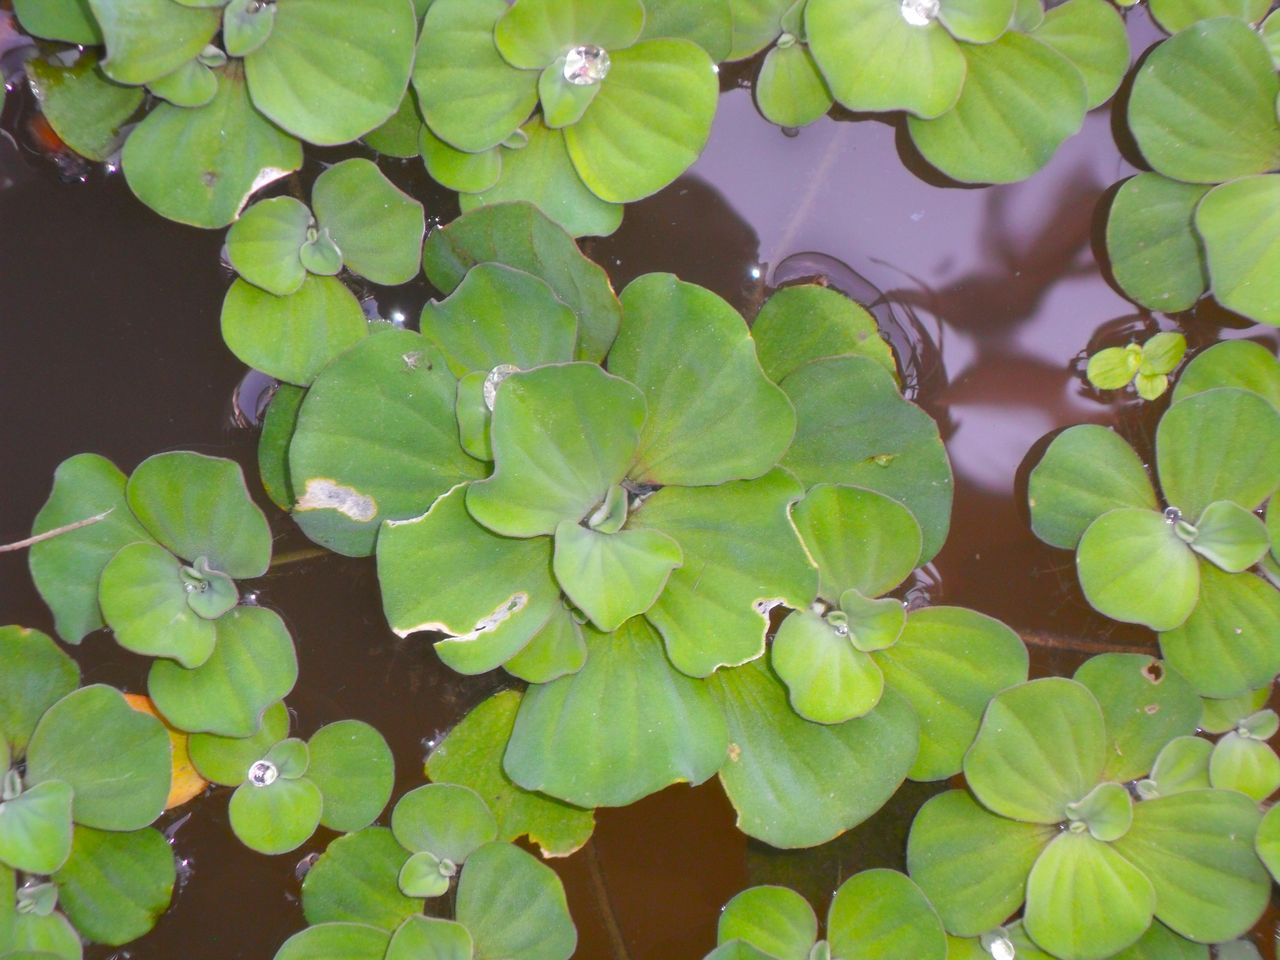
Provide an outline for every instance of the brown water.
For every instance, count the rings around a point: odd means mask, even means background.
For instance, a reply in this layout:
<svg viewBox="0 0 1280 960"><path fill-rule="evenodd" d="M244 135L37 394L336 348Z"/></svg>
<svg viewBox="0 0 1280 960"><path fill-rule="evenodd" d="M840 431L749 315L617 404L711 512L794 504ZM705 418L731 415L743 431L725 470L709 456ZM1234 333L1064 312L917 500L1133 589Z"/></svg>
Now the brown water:
<svg viewBox="0 0 1280 960"><path fill-rule="evenodd" d="M951 540L912 589L933 602L965 605L1001 618L1035 641L1035 671L1069 673L1091 644L1151 648L1151 634L1094 615L1078 592L1071 555L1046 547L1030 535L1025 508L1025 479L1055 429L1077 422L1114 423L1142 447L1161 407L1096 394L1083 383L1080 357L1156 329L1182 329L1195 347L1223 336L1248 336L1276 346L1277 333L1247 327L1214 307L1172 319L1140 311L1116 292L1099 263L1103 199L1112 183L1131 172L1132 149L1117 147L1108 110L1097 111L1044 171L1024 184L983 190L948 185L913 156L899 126L843 115L788 136L757 117L746 81L752 69L726 69L726 92L707 153L679 183L630 209L617 236L584 244L620 286L641 273L663 269L712 288L750 316L771 284L814 275L869 303L908 360L908 384L943 429L957 477ZM127 470L152 452L180 448L233 457L253 470L256 434L235 424L230 399L245 370L221 345L217 314L230 277L218 262L222 235L168 224L133 199L121 177L38 154L29 98L11 95L0 135L0 438L6 468L0 501L0 543L25 537L58 462L79 451L99 451ZM907 785L887 810L847 836L812 852L774 852L736 832L730 807L714 782L698 789L676 787L625 810L601 812L595 837L584 852L554 864L565 880L584 959L678 960L699 957L713 945L718 908L752 882L788 882L820 905L843 878L865 866L900 866L909 818L936 788ZM420 783L424 748L502 682L501 676L465 679L443 669L426 643L391 635L382 617L372 562L328 557L282 566L254 586L261 602L282 612L298 644L302 676L289 702L304 737L324 722L353 716L376 724L394 748L399 771L397 794ZM174 907L151 935L121 951L92 950L92 956L139 960L270 960L279 943L302 926L295 867L329 835L290 855L266 859L232 839L226 820L227 791L218 791L171 815L167 825L185 869ZM0 621L52 627L19 556L0 553ZM146 663L95 634L77 652L87 679L144 690ZM428 188L417 163L388 166L443 221L457 212L445 193ZM371 290L384 317L398 310L413 318L432 291L422 284L393 291ZM286 518L271 510L279 555L306 545ZM1136 50L1158 37L1141 12L1129 15Z"/></svg>

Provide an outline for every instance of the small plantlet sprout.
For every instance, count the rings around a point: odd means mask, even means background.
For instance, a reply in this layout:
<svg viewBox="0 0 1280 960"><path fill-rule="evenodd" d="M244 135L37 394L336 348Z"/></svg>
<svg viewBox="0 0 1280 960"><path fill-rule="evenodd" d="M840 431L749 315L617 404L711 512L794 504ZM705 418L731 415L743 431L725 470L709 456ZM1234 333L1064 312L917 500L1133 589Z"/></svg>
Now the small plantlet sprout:
<svg viewBox="0 0 1280 960"><path fill-rule="evenodd" d="M1098 390L1121 390L1132 383L1142 400L1155 400L1167 391L1169 384L1169 374L1175 370L1183 358L1186 348L1186 339L1181 333L1163 332L1155 335L1142 344L1130 343L1124 347L1105 348L1090 357L1086 371L1087 380Z"/></svg>

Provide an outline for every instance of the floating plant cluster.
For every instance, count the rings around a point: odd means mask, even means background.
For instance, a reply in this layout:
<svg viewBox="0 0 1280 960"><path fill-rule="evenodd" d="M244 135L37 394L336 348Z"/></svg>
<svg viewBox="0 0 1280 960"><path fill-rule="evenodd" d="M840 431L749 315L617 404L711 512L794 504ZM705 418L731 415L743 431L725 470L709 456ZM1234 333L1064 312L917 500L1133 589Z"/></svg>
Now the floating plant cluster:
<svg viewBox="0 0 1280 960"><path fill-rule="evenodd" d="M1091 424L1055 436L1029 478L1030 526L1044 542L1074 552L1083 595L1102 615L1156 632L1161 656L1103 653L1068 677L1030 680L1027 648L1014 630L972 609L903 603L903 585L944 546L952 518L952 471L937 424L902 394L897 357L864 307L811 282L778 289L747 319L714 293L665 273L641 275L618 294L573 238L617 231L626 205L676 181L706 145L718 98L717 63L760 56L756 103L772 123L802 127L833 110L901 114L915 149L951 179L983 184L1032 176L1130 74L1123 14L1098 0L734 0L13 0L17 21L35 38L24 72L50 126L91 161L120 157L132 192L164 217L226 232L232 282L220 316L227 348L276 383L259 438L259 477L268 498L322 549L373 560L387 625L401 637L419 636L456 673L509 678L431 747L424 784L393 800L395 764L379 731L347 719L298 735L287 703L299 670L286 622L243 587L271 566L272 531L235 462L186 452L157 454L125 473L93 453L64 461L34 525L30 572L67 645L105 628L124 649L152 659L145 697L79 682L78 666L46 635L11 626L0 634L0 960L80 960L84 942L123 945L145 934L170 903L177 870L157 818L210 787L228 787L230 831L259 854L289 853L323 828L339 834L308 870L299 895L308 926L280 945L276 960L568 960L578 940L559 877L517 839L549 857L573 854L593 835L596 808L625 806L675 783L719 779L743 833L778 849L823 845L880 811L907 780L950 783L913 820L903 871L866 869L835 890L824 927L804 896L776 885L737 894L721 913L715 960L873 960L1241 958L1280 873L1280 760L1270 696L1280 662L1280 361L1256 342L1224 341L1192 356L1177 333L1099 352L1087 364L1091 384L1162 402L1152 470L1119 433ZM1265 1L1151 0L1152 16L1170 33L1133 72L1127 123L1149 167L1116 193L1106 234L1117 283L1148 308L1185 310L1207 293L1251 320L1280 324L1280 21ZM388 180L376 158L414 158L461 199L462 217L428 232L424 206ZM424 276L439 294L410 325L368 319L347 277L393 287ZM304 189L254 196L302 167L304 149L356 143Z"/></svg>

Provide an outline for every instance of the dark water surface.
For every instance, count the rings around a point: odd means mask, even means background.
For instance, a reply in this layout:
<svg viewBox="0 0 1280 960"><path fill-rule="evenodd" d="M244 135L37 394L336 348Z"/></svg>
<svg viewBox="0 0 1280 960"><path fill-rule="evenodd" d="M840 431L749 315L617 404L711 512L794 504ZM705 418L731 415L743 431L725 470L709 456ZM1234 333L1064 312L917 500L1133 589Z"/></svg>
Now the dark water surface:
<svg viewBox="0 0 1280 960"><path fill-rule="evenodd" d="M663 269L710 287L751 316L772 284L817 275L874 308L905 360L908 385L943 429L958 481L951 539L913 588L920 600L969 606L1004 620L1032 640L1036 672L1070 672L1089 650L1108 645L1153 650L1149 632L1117 625L1093 613L1078 592L1071 554L1046 547L1030 535L1025 508L1026 475L1056 428L1084 421L1116 425L1140 446L1148 444L1160 406L1093 392L1081 377L1086 353L1162 329L1183 329L1195 348L1223 336L1249 336L1275 347L1277 338L1206 304L1195 316L1153 317L1118 294L1099 265L1104 199L1111 184L1134 171L1134 151L1117 145L1109 110L1097 111L1044 171L1024 184L983 190L948 185L913 155L898 126L844 115L788 136L758 117L748 88L726 93L707 153L685 178L629 211L617 236L585 243L586 252L608 268L618 288L641 273ZM223 235L169 224L134 200L120 176L40 155L29 97L10 96L0 138L0 543L26 537L58 462L79 451L101 452L127 471L151 453L180 448L237 458L253 476L256 432L235 422L231 398L245 371L222 345L217 316L230 277L218 260ZM748 884L791 883L820 905L843 877L869 866L901 866L906 830L915 809L938 788L908 784L874 820L817 851L775 852L738 834L731 810L715 782L700 788L675 787L625 810L600 812L596 835L584 852L553 864L563 875L580 937L579 957L684 960L711 949L719 906ZM397 795L419 784L425 747L504 681L501 677L461 678L442 667L426 642L391 635L382 616L373 562L326 557L282 565L251 588L290 623L302 670L290 702L299 736L345 716L372 722L389 739L398 764ZM229 833L224 789L167 816L184 876L172 910L149 936L119 952L93 948L91 956L138 960L269 960L282 940L304 925L298 903L297 864L331 839L325 834L293 854L269 859L245 850ZM53 631L20 555L0 553L0 619ZM76 652L87 679L144 691L146 661L123 652L106 635L94 635ZM430 217L448 221L457 210L445 194L426 188L418 163L387 166L427 204ZM381 313L415 316L432 292L423 284L374 294ZM278 557L307 545L286 517L271 509ZM1130 15L1136 50L1158 36L1141 12ZM726 88L752 74L736 66L725 71Z"/></svg>

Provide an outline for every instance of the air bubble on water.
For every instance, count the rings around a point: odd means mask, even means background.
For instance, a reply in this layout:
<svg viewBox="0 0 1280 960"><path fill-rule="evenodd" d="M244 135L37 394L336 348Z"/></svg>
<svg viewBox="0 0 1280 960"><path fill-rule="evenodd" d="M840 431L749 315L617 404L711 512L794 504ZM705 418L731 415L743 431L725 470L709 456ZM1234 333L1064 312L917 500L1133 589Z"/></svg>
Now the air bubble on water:
<svg viewBox="0 0 1280 960"><path fill-rule="evenodd" d="M604 49L595 45L585 44L574 47L566 54L563 75L569 83L580 86L584 86L596 84L604 80L608 74L611 64L610 56Z"/></svg>

